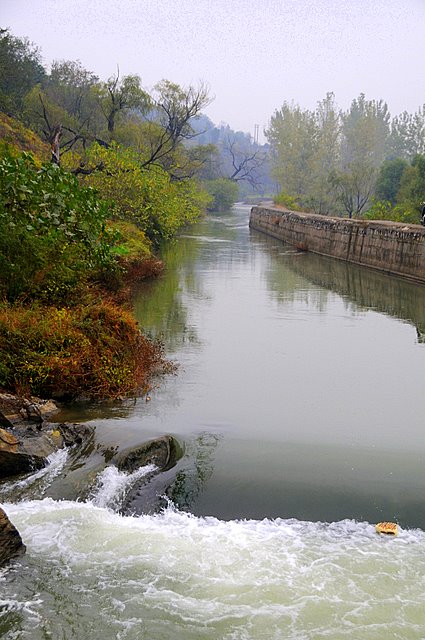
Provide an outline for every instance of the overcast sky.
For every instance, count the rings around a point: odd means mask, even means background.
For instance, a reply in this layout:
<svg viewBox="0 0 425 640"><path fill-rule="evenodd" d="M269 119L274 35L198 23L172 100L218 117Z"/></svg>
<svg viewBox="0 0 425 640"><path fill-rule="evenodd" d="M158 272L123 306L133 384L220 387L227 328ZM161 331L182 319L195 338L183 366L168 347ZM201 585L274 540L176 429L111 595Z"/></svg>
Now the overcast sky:
<svg viewBox="0 0 425 640"><path fill-rule="evenodd" d="M305 108L311 108L330 91L334 91L339 107L346 109L353 98L364 92L367 98L385 98L393 115L405 110L412 112L425 103L425 0L53 0L0 0L0 24L19 37L26 36L41 47L44 64L56 59L81 60L84 66L105 79L114 73L118 63L121 74L138 73L145 87L150 88L163 77L184 85L203 80L208 83L215 99L205 112L216 124L224 120L233 128L253 133L254 124L265 127L274 111L285 101L295 101Z"/></svg>

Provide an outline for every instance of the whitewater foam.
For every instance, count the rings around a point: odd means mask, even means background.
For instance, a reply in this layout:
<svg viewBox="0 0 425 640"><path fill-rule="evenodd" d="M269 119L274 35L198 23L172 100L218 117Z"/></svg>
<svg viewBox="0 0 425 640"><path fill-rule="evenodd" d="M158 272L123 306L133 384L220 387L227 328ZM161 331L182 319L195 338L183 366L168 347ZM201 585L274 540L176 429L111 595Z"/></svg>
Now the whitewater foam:
<svg viewBox="0 0 425 640"><path fill-rule="evenodd" d="M47 463L46 466L20 480L10 482L6 482L0 485L0 496L2 500L20 499L30 492L32 498L42 498L46 490L57 476L62 472L68 458L68 453L67 449L63 448L49 455L46 459Z"/></svg>
<svg viewBox="0 0 425 640"><path fill-rule="evenodd" d="M19 627L24 637L41 638L46 630L56 638L66 601L66 610L79 609L78 619L65 624L66 638L80 638L85 625L92 630L93 637L166 639L233 638L245 639L268 638L312 639L325 638L379 639L383 636L403 639L422 638L425 627L425 533L418 530L402 530L396 539L377 536L372 525L348 520L330 524L289 520L235 521L225 522L212 517L200 518L170 507L156 516L125 517L92 503L58 502L47 499L6 506L6 510L21 532L29 554L21 562L24 587L17 595L17 583L6 585L5 599L14 595L18 602L41 599L44 618L34 635L24 635L29 626L24 613Z"/></svg>
<svg viewBox="0 0 425 640"><path fill-rule="evenodd" d="M158 468L152 464L138 468L135 472L129 473L120 471L113 465L106 467L99 476L95 487L91 496L91 501L93 505L112 509L119 509L127 491L130 488L139 480L154 472Z"/></svg>

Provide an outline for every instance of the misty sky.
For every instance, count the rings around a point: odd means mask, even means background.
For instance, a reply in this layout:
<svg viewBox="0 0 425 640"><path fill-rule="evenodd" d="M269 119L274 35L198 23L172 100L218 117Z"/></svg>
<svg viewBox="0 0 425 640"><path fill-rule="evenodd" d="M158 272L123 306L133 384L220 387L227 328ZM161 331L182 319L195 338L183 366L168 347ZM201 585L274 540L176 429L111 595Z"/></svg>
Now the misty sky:
<svg viewBox="0 0 425 640"><path fill-rule="evenodd" d="M285 101L295 101L305 108L311 108L330 91L334 91L338 105L346 110L353 98L364 92L367 98L385 98L393 115L405 110L412 112L425 103L425 0L119 0L0 0L0 24L11 29L13 35L26 36L41 47L44 64L56 59L79 59L85 67L105 79L115 72L118 64L121 74L138 73L145 87L150 88L163 77L184 85L205 80L216 98L206 112L215 123L226 121L232 128L252 132L257 122L263 130L275 110Z"/></svg>

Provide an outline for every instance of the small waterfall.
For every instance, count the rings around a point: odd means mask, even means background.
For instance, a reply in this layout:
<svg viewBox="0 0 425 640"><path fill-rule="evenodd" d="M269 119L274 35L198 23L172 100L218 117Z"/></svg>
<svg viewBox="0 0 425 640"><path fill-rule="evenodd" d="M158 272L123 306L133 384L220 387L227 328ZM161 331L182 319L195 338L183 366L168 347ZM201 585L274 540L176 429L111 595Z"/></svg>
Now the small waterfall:
<svg viewBox="0 0 425 640"><path fill-rule="evenodd" d="M8 481L0 485L0 499L3 501L22 499L31 496L31 498L42 498L46 490L52 482L62 471L68 459L68 450L64 448L50 454L47 458L47 465L43 468L19 480L10 482Z"/></svg>
<svg viewBox="0 0 425 640"><path fill-rule="evenodd" d="M106 508L114 510L118 510L122 504L127 491L134 485L134 483L152 473L157 469L153 464L141 467L132 473L127 473L120 471L114 466L107 466L98 477L96 485L92 493L90 500L94 506Z"/></svg>

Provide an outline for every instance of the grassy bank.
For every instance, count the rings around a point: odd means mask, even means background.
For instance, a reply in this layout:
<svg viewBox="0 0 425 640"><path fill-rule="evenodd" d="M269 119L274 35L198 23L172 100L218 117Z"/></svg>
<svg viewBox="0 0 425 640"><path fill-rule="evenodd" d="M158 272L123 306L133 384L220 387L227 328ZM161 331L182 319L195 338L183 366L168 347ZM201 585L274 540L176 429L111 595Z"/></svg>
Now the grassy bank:
<svg viewBox="0 0 425 640"><path fill-rule="evenodd" d="M146 387L153 370L164 364L162 349L142 335L132 314L113 302L93 296L91 300L71 307L9 305L4 304L0 309L0 387L21 395L32 395L70 400L78 397L101 398L113 398L136 393Z"/></svg>

